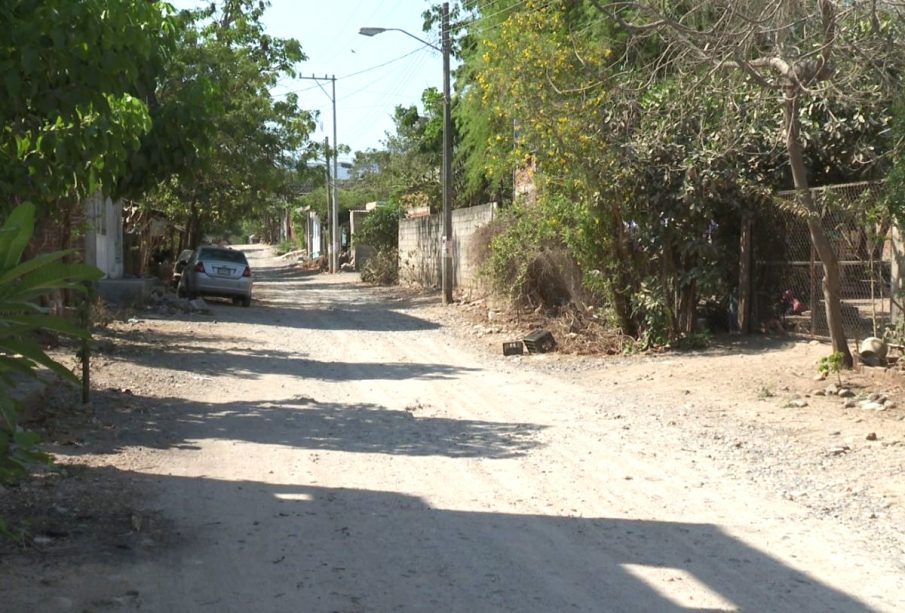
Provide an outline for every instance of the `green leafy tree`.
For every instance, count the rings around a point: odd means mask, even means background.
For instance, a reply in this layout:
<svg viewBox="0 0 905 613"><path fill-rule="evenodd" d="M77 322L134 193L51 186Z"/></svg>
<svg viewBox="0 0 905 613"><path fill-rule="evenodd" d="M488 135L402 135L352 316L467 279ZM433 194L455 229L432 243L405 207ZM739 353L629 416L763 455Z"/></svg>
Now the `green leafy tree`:
<svg viewBox="0 0 905 613"><path fill-rule="evenodd" d="M399 223L405 214L403 207L397 203L387 203L374 209L368 214L363 223L360 231L355 238L356 242L363 245L368 245L379 251L390 251L398 248Z"/></svg>
<svg viewBox="0 0 905 613"><path fill-rule="evenodd" d="M351 189L364 191L375 200L398 200L407 207L428 206L438 210L441 199L440 169L442 157L442 94L433 87L423 91L421 109L417 106L397 106L393 115L394 131L386 134L382 149L356 152L350 184Z"/></svg>
<svg viewBox="0 0 905 613"><path fill-rule="evenodd" d="M466 175L471 184L507 185L516 169L532 178L540 194L537 204L525 203L516 206L542 206L556 243L546 246L566 246L586 272L598 271L592 280L611 305L617 322L628 334L636 331L631 317L632 261L624 208L629 204L624 190L611 180L624 170L615 161L609 142L611 127L606 124L603 112L609 102L608 78L613 50L605 34L588 36L592 25L587 8L579 3L530 1L526 2L472 3L478 12L488 15L466 46L461 78L467 81L458 116L462 133ZM524 235L550 238L550 233L527 231ZM533 219L536 215L523 215L516 218Z"/></svg>
<svg viewBox="0 0 905 613"><path fill-rule="evenodd" d="M197 244L206 233L224 231L245 219L268 214L276 202L288 203L293 196L293 171L304 153L308 137L314 126L312 115L299 107L297 96L290 94L281 99L274 98L270 92L280 78L294 75L295 65L306 58L297 40L272 38L266 34L261 19L269 3L249 0L229 0L185 15L178 45L159 90L159 99L162 105L188 97L208 99L211 91L219 103L207 109L212 118L204 126L201 141L205 146L197 149L181 171L172 175L149 193L146 204L169 212L170 217L186 226L185 244ZM187 92L183 85L186 81L198 84L195 90Z"/></svg>
<svg viewBox="0 0 905 613"><path fill-rule="evenodd" d="M43 1L11 0L0 5L0 96L4 101L0 111L0 212L28 199L44 206L62 199L78 200L101 186L112 191L123 174L129 157L151 125L148 103L154 91L156 76L172 45L174 28L164 3L141 0L51 0Z"/></svg>
<svg viewBox="0 0 905 613"><path fill-rule="evenodd" d="M741 74L758 89L781 101L777 108L783 111L783 144L793 184L804 209L812 243L825 271L823 287L828 324L834 351L842 354L845 367L853 364L841 321L840 275L837 257L820 221L820 211L809 190L816 172L807 165L808 140L802 119L807 105L827 92L845 93L854 106L865 93L870 97L874 91L896 89L902 64L900 10L895 4L872 1L837 2L829 0L741 3L701 0L670 5L659 2L606 2L591 0L598 10L618 23L635 44L661 46L657 61L677 72L697 73L703 79L723 80L727 71Z"/></svg>
<svg viewBox="0 0 905 613"><path fill-rule="evenodd" d="M498 240L499 249L522 256L549 245L567 248L586 273L586 286L604 299L622 330L661 342L692 333L699 297L728 296L733 286L740 219L757 215L775 192L791 184L783 131L783 112L774 95L743 71L729 71L712 80L712 67L701 67L670 56L680 45L662 37L637 35L612 19L601 19L601 10L638 8L643 3L477 1L468 3L477 25L463 40L463 67L458 71L464 93L457 114L469 182L505 184L515 172L533 178L538 202L516 203L516 208L538 207L540 212L514 215L508 227L513 237L533 237L533 248L524 240ZM821 88L801 110L802 141L808 143L805 159L815 181L831 182L872 178L882 175L884 153L889 147L889 96L870 73L857 82L857 98L832 88ZM673 12L686 18L685 26L705 29L721 12L702 10L685 15L677 5ZM522 269L497 263L495 269L502 272ZM534 224L520 231L520 223Z"/></svg>

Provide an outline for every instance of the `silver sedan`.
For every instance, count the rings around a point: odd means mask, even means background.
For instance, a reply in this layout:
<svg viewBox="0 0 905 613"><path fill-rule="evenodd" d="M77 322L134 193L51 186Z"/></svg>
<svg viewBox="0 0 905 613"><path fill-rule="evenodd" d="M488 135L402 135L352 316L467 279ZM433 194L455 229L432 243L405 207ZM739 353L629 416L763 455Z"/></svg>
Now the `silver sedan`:
<svg viewBox="0 0 905 613"><path fill-rule="evenodd" d="M240 304L247 307L251 303L253 282L252 271L243 252L229 248L213 246L202 246L197 248L185 266L179 282L179 293L193 298L199 296L213 296L231 298L235 304Z"/></svg>

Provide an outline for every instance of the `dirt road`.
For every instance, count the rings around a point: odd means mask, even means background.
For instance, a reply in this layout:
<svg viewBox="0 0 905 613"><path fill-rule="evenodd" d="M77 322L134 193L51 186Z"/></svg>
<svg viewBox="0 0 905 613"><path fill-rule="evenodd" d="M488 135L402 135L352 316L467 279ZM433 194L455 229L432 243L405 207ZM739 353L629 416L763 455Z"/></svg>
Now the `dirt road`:
<svg viewBox="0 0 905 613"><path fill-rule="evenodd" d="M708 428L727 437L723 446L701 441L687 382L680 378L654 390L645 377L618 377L614 367L579 371L557 357L503 359L453 331L422 298L400 299L361 286L352 275L302 275L259 248L248 252L257 275L256 303L249 309L211 302L212 315L151 312L113 328L118 340L96 362L97 436L58 441L54 449L62 461L90 465L73 473L79 488L101 490L113 501L106 535L90 529L92 513L60 501L58 516L75 518L67 531L48 532L41 551L7 552L0 565L0 608L4 611L273 611L288 612L481 611L905 611L905 567L899 543L819 513L756 475L756 459L720 451L741 436L732 414Z"/></svg>

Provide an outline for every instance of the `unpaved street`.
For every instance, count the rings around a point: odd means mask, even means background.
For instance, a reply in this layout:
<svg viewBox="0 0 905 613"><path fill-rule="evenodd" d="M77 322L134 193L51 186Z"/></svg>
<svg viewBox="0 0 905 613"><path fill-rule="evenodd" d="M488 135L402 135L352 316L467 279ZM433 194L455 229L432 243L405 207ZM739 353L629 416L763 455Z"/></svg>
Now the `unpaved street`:
<svg viewBox="0 0 905 613"><path fill-rule="evenodd" d="M623 380L617 385L547 367L546 357L505 359L451 332L421 304L437 297L401 299L363 286L351 275L303 275L259 247L248 250L256 275L256 302L248 309L211 301L212 315L150 313L120 327L123 344L96 359L100 437L54 448L64 461L91 465L78 475L84 487L111 483L131 493L127 524L111 529L111 537L79 544L77 528L44 551L9 554L0 567L0 611L259 611L263 612L508 611L905 611L905 563L891 541L850 528L840 518L822 516L750 475L752 458L722 458L692 442L683 420L683 383L649 394L645 380Z"/></svg>

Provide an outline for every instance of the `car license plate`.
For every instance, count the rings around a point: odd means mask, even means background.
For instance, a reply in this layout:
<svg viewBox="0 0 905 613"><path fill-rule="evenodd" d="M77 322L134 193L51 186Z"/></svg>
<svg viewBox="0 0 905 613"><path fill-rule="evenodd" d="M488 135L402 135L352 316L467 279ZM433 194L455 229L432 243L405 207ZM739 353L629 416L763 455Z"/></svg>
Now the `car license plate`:
<svg viewBox="0 0 905 613"><path fill-rule="evenodd" d="M223 267L217 267L216 270L217 274L221 276L231 276L235 269L231 268Z"/></svg>

